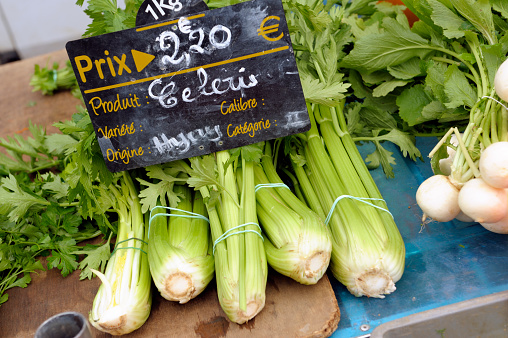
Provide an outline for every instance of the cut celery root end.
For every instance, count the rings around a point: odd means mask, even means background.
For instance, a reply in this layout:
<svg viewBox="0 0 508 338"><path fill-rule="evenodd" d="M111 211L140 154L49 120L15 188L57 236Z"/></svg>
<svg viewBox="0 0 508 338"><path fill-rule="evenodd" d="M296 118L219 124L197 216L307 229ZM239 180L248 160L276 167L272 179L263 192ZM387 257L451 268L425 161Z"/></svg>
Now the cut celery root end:
<svg viewBox="0 0 508 338"><path fill-rule="evenodd" d="M186 273L180 271L171 275L166 279L163 297L170 300L174 300L178 301L182 304L187 302L194 297L195 289L194 284L190 275Z"/></svg>
<svg viewBox="0 0 508 338"><path fill-rule="evenodd" d="M324 270L328 267L330 258L330 254L324 251L320 251L315 253L305 261L305 271L304 273L306 278L312 278L318 275L322 275Z"/></svg>
<svg viewBox="0 0 508 338"><path fill-rule="evenodd" d="M363 296L371 297L376 298L385 298L384 294L389 294L395 291L395 285L391 277L385 272L377 268L373 268L361 274L355 278L355 285L352 287L348 287L349 291L354 295L358 297Z"/></svg>

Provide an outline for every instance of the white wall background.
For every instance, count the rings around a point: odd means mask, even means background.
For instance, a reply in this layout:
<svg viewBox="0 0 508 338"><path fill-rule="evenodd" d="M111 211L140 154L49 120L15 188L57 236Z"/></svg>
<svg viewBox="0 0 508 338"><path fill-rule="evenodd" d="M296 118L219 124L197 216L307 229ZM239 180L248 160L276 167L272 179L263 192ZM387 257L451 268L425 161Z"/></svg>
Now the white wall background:
<svg viewBox="0 0 508 338"><path fill-rule="evenodd" d="M73 0L0 0L0 53L16 50L21 59L23 59L47 53L64 48L67 41L77 39L81 37L90 21L88 17L82 10L87 6L79 7ZM119 6L124 6L124 1L118 1Z"/></svg>

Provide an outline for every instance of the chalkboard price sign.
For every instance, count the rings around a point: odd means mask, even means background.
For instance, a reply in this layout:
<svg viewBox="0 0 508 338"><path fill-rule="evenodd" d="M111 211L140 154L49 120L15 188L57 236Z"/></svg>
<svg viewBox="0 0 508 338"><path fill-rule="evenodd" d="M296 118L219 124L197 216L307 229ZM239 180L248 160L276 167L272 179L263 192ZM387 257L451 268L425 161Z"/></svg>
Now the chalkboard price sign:
<svg viewBox="0 0 508 338"><path fill-rule="evenodd" d="M283 10L280 0L253 0L223 8L203 11L164 21L149 19L152 23L131 29L68 42L66 48L75 72L106 163L110 171L115 172L201 155L307 131L310 124ZM145 19L151 10L145 10Z"/></svg>

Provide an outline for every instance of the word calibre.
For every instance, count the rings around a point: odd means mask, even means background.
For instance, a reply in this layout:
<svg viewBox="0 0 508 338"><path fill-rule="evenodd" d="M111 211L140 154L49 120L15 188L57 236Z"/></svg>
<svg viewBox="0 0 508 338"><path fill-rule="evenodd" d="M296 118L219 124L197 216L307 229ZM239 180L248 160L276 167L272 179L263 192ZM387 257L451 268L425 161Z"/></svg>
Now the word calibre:
<svg viewBox="0 0 508 338"><path fill-rule="evenodd" d="M248 83L244 83L246 82L243 76L236 77L218 78L210 80L208 75L204 68L198 68L197 73L199 84L198 88L194 92L189 86L182 90L181 95L181 100L188 103L192 102L202 95L210 96L211 95L221 95L229 91L239 91L257 86L258 82L254 74L248 75ZM178 87L174 81L172 81L164 85L161 79L156 79L149 85L148 92L151 98L158 100L160 105L165 108L172 108L178 104ZM159 86L163 86L160 90L156 90ZM242 73L244 71L243 67L241 71Z"/></svg>
<svg viewBox="0 0 508 338"><path fill-rule="evenodd" d="M238 99L234 99L232 103L228 105L226 100L221 103L221 111L222 115L226 115L236 111L236 112L248 110L247 109L255 108L257 105L257 103L256 99L249 99L244 102L242 98Z"/></svg>
<svg viewBox="0 0 508 338"><path fill-rule="evenodd" d="M116 112L120 110L124 110L130 108L139 107L142 105L138 101L139 99L135 93L133 97L130 93L128 98L120 98L119 94L116 95L116 100L112 101L103 101L100 97L96 96L89 100L89 103L94 111L95 115L99 115L101 112L105 114L107 113Z"/></svg>
<svg viewBox="0 0 508 338"><path fill-rule="evenodd" d="M128 134L133 134L137 131L136 130L134 126L134 122L132 122L130 126L124 124L123 123L121 127L118 126L114 128L110 128L106 125L103 130L103 128L98 128L98 132L100 132L104 138L108 139L113 137L124 136Z"/></svg>

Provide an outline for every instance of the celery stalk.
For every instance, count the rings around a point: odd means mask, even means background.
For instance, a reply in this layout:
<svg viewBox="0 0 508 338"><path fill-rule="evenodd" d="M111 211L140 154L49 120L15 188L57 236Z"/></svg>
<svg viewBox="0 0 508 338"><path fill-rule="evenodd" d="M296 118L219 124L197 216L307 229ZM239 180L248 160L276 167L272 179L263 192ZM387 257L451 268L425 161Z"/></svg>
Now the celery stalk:
<svg viewBox="0 0 508 338"><path fill-rule="evenodd" d="M200 191L207 207L214 246L214 255L218 298L224 312L232 322L241 324L251 319L263 309L265 302L265 294L267 275L267 262L260 231L257 225L256 202L254 188L254 164L249 158L245 158L243 150L240 150L241 156L231 156L230 151L221 151L212 155L190 159L193 167L186 169L190 175L189 184ZM237 171L240 162L243 175L240 180ZM214 157L213 168L210 160Z"/></svg>
<svg viewBox="0 0 508 338"><path fill-rule="evenodd" d="M309 111L312 127L306 134L307 142L297 143L300 153L306 157L305 172L315 188L312 192L303 187L304 195L317 195L323 210L332 210L336 198L343 197L336 204L328 224L331 230L333 247L330 267L333 274L354 295L381 298L395 290L395 284L401 277L404 269L405 247L399 231L361 157L345 126L345 121L341 110L337 111L321 105L309 105ZM300 167L294 161L293 167Z"/></svg>
<svg viewBox="0 0 508 338"><path fill-rule="evenodd" d="M110 205L111 209L118 214L118 234L116 240L116 247L108 263L104 274L98 271L92 271L101 279L102 283L94 299L93 306L89 314L89 322L99 330L115 335L127 334L139 328L147 319L150 313L151 305L151 279L146 251L147 229L145 229L143 216L136 189L128 173L124 172L119 176L118 185L111 185L108 192L102 191L103 202Z"/></svg>
<svg viewBox="0 0 508 338"><path fill-rule="evenodd" d="M212 253L211 238L208 223L204 217L208 215L199 191L193 195L192 191L188 186L180 185L173 186L173 192L181 197L177 205L169 210L161 206L152 209L150 227L150 233L148 247L148 256L152 277L157 288L163 297L168 300L177 301L182 304L194 298L202 292L213 278L214 272L214 263ZM202 214L203 218L197 216Z"/></svg>
<svg viewBox="0 0 508 338"><path fill-rule="evenodd" d="M264 233L266 237L264 241L268 264L278 272L303 284L314 284L318 282L326 271L329 265L332 247L330 234L322 219L288 189L283 187L266 187L258 190L256 194L257 206L257 211ZM255 167L256 185L275 183L283 183L277 173L272 161L270 144L266 143L262 164Z"/></svg>

